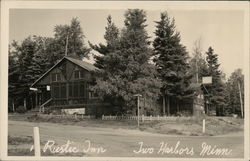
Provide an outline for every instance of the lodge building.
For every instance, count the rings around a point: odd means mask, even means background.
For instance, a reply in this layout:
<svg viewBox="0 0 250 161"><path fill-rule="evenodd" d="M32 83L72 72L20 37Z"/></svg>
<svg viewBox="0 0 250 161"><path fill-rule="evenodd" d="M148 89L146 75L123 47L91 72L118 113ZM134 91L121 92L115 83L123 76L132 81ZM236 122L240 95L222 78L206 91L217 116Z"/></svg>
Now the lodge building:
<svg viewBox="0 0 250 161"><path fill-rule="evenodd" d="M100 70L93 65L84 61L69 56L65 56L32 84L30 88L37 89L34 92L36 96L36 106L46 110L57 109L80 108L85 108L86 114L91 115L99 116L103 114L109 115L110 114L114 114L112 107L108 104L103 102L98 98L97 93L93 91L91 87L92 87L94 80L93 72ZM203 113L204 109L204 101L203 96L200 85L196 83L195 88L196 94L194 94L194 98L188 100L184 102L177 112L175 108L171 108L172 107L177 107L173 103L170 107L170 113L170 114L174 114L181 111L186 111L193 115L199 115ZM141 101L140 108L140 114L149 115L162 115L162 105L158 103L154 102L145 103L145 101ZM138 112L134 111L134 115Z"/></svg>
<svg viewBox="0 0 250 161"><path fill-rule="evenodd" d="M35 92L37 98L36 105L42 108L86 108L91 106L95 106L102 105L95 92L91 90L91 86L93 81L93 71L99 70L95 66L91 64L84 61L67 56L65 56L57 63L31 85L31 88L38 89Z"/></svg>

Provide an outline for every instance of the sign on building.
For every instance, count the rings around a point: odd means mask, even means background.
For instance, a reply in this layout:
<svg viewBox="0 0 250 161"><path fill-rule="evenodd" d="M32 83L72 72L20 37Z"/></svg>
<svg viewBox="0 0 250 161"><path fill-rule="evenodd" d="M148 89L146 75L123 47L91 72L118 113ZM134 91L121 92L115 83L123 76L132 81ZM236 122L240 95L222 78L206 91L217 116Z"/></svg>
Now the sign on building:
<svg viewBox="0 0 250 161"><path fill-rule="evenodd" d="M77 108L73 109L62 109L62 111L63 113L71 115L76 114L85 114L85 108Z"/></svg>
<svg viewBox="0 0 250 161"><path fill-rule="evenodd" d="M207 76L209 77L202 77L202 84L212 84L212 76Z"/></svg>

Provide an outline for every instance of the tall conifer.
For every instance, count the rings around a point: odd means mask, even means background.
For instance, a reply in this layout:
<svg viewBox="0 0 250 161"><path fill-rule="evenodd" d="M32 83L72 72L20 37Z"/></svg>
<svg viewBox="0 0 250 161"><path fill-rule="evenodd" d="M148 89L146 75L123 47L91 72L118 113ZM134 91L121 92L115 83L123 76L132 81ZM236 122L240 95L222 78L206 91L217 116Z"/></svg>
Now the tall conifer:
<svg viewBox="0 0 250 161"><path fill-rule="evenodd" d="M152 55L152 51L149 46L150 44L146 30L145 31L146 14L143 10L135 9L128 9L125 14L125 26L121 32L120 36L118 38L117 30L109 30L113 25L108 20L108 26L106 27L106 31L105 38L107 42L107 46L101 49L109 49L107 50L102 50L106 54L103 54L102 61L102 70L101 70L104 74L97 78L97 83L96 88L105 96L115 97L119 105L124 107L126 111L127 110L131 110L135 105L135 94L141 94L150 101L156 100L158 98L160 83L156 76L155 67L149 63L149 60ZM114 41L109 41L111 37Z"/></svg>
<svg viewBox="0 0 250 161"><path fill-rule="evenodd" d="M207 89L208 93L205 95L208 100L209 100L211 105L211 109L209 110L215 109L216 111L216 115L219 116L223 115L224 112L223 112L225 105L225 83L223 83L222 78L222 73L219 69L220 64L218 62L218 55L214 53L214 49L211 47L209 47L207 52L206 53L206 59L208 66L208 76L212 76L212 83L211 85L207 85L205 86Z"/></svg>
<svg viewBox="0 0 250 161"><path fill-rule="evenodd" d="M167 114L170 114L170 103L171 101L176 103L176 107L175 111L179 112L179 103L185 98L192 96L192 92L189 88L190 80L191 76L188 72L189 65L187 61L188 55L185 47L181 44L181 40L180 33L176 31L175 26L175 20L170 18L166 12L161 13L160 21L156 21L156 29L155 33L156 37L153 42L155 57L154 62L155 62L161 79L163 84L162 88L163 102L163 112L165 115L165 98L167 98Z"/></svg>

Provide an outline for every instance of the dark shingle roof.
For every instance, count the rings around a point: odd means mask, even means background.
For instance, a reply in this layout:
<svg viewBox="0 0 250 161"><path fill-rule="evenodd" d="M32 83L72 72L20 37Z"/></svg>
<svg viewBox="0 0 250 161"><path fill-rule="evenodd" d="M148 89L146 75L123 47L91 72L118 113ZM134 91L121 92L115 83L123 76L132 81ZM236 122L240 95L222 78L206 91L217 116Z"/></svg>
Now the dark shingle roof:
<svg viewBox="0 0 250 161"><path fill-rule="evenodd" d="M66 56L65 58L77 65L78 65L85 69L89 71L94 71L99 69L97 68L92 64L88 63L88 62L77 59L70 57Z"/></svg>
<svg viewBox="0 0 250 161"><path fill-rule="evenodd" d="M40 77L30 86L32 87L37 83L45 76L53 69L61 62L65 59L66 59L75 64L87 70L87 71L91 71L100 70L97 68L92 64L88 63L88 62L73 58L68 56L65 56L52 67Z"/></svg>

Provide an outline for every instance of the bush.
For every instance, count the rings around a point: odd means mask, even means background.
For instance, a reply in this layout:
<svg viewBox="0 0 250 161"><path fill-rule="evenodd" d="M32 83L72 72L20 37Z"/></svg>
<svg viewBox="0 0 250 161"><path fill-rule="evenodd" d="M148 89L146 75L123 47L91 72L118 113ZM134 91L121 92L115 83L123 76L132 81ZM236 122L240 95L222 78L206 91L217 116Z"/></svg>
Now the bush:
<svg viewBox="0 0 250 161"><path fill-rule="evenodd" d="M17 113L25 113L26 111L25 107L23 106L18 106L18 108L16 110Z"/></svg>
<svg viewBox="0 0 250 161"><path fill-rule="evenodd" d="M177 112L175 116L179 116L179 117L183 116L186 117L191 116L191 112L189 111L179 111L181 112Z"/></svg>

